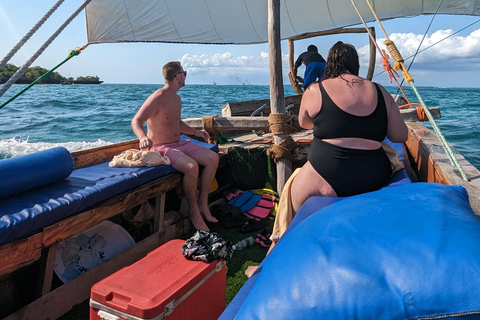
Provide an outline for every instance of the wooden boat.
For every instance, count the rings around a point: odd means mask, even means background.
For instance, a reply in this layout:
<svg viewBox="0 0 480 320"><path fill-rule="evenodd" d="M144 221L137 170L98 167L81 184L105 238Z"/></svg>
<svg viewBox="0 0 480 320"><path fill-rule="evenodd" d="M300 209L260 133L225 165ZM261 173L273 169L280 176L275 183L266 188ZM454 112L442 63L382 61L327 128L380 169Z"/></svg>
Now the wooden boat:
<svg viewBox="0 0 480 320"><path fill-rule="evenodd" d="M76 304L88 298L91 285L114 271L139 259L149 251L168 240L185 233L189 228L188 220L178 214L165 212L166 195L180 185L181 177L178 173L171 173L100 202L72 216L55 222L34 233L4 244L0 248L0 280L6 292L2 292L2 301L9 302L15 286L11 279L33 271L40 272L36 291L24 306L5 312L6 319L50 319L59 317ZM244 4L245 8L230 8L240 3L215 2L215 6L194 2L187 6L180 0L175 4L182 7L181 13L165 15L176 21L185 20L195 28L185 29L190 36L195 32L201 35L187 41L188 36L175 33L172 21L167 22L168 31L158 35L154 24L149 27L148 15L158 19L158 12L167 11L161 4L152 4L149 0L138 1L137 8L150 7L149 14L122 7L114 13L108 10L116 0L85 2L88 23L102 21L95 28L89 24L88 33L90 43L149 41L206 43L233 43L244 44L270 41L271 69L271 100L230 104L223 109L245 109L244 113L231 112L213 120L213 127L220 132L242 131L249 133L235 136L236 140L243 139L246 147L259 137L250 131L269 131L268 113L285 113L285 105L298 105L301 96L284 97L279 82L281 72L278 56L280 38L294 40L300 36L313 35L332 29L357 24L359 18L352 12L336 21L336 13L350 5L345 1L330 2L329 19L321 19L320 14L325 8L319 8L320 4L309 3L308 10L290 10L290 20L298 24L293 27L282 20L281 35L277 25L279 17L279 1L269 1L269 6L259 2ZM58 243L87 229L146 202L154 203L153 231L136 245L71 281L56 288L52 288L53 268ZM480 172L459 153L454 154L469 180L462 179L456 167L452 165L441 148L442 143L429 129L415 122L414 114L406 112L405 117L409 130L409 139L405 145L418 181L463 185L468 190L471 208L480 216L479 189ZM120 152L137 146L137 140L73 153L75 168L79 169L107 161ZM380 19L385 19L409 15L433 13L433 1L424 1L421 9L414 0L404 2L404 11L384 10L379 13ZM114 21L121 31L123 27L120 17L129 10L129 25L151 39L134 38L129 26L124 34L114 34L104 27ZM476 2L463 0L456 5L441 9L438 13L453 14L469 14L480 11ZM198 29L212 30L210 23L228 21L232 28L221 35L214 32L198 33ZM294 165L280 160L278 183L282 185ZM306 146L297 146L295 153L300 164L304 158ZM270 108L265 109L263 116L250 117L251 113L266 103ZM228 151L228 144L219 147L223 166L227 165L225 155ZM187 123L198 129L203 127L202 119L189 119ZM243 15L248 16L248 11L260 13L257 20L237 18ZM282 10L298 6L294 0L282 2ZM395 5L395 1L376 1L378 6ZM257 22L266 20L267 12L271 19L268 32L264 27L268 24ZM197 20L183 19L188 9ZM310 132L300 132L301 138L309 138ZM279 143L286 137L277 135L274 142ZM227 16L234 11L238 17ZM219 20L211 21L213 16L219 16ZM211 9L222 14L212 15ZM252 27L258 24L263 27Z"/></svg>

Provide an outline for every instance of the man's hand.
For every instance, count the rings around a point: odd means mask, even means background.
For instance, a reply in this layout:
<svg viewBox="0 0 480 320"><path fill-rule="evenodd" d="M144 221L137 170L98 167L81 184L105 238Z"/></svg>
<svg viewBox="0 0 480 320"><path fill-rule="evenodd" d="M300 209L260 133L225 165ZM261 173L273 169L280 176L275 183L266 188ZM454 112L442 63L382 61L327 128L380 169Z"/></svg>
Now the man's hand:
<svg viewBox="0 0 480 320"><path fill-rule="evenodd" d="M195 130L194 134L196 137L200 137L204 139L205 142L208 142L208 140L210 137L209 133L207 131L203 130Z"/></svg>
<svg viewBox="0 0 480 320"><path fill-rule="evenodd" d="M148 137L147 136L142 138L139 141L139 148L142 149L150 149L153 145L153 144L152 140Z"/></svg>

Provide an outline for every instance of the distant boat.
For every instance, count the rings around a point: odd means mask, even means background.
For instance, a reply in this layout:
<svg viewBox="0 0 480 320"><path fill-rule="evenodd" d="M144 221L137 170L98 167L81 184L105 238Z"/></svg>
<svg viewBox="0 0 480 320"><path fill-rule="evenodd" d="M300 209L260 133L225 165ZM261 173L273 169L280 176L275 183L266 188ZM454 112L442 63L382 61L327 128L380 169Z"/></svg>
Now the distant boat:
<svg viewBox="0 0 480 320"><path fill-rule="evenodd" d="M103 83L103 81L87 80L76 80L72 83L77 84L99 84Z"/></svg>
<svg viewBox="0 0 480 320"><path fill-rule="evenodd" d="M60 84L65 85L70 85L74 84L74 81L72 80L62 80L60 83Z"/></svg>

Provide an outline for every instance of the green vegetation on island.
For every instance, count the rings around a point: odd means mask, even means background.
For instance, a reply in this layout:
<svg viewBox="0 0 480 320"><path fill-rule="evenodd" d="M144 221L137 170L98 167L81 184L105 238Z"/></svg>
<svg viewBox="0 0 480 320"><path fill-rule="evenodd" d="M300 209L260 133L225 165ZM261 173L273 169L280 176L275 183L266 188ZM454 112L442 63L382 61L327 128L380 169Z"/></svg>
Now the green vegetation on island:
<svg viewBox="0 0 480 320"><path fill-rule="evenodd" d="M63 77L60 73L56 72L52 72L48 74L37 83L42 84L98 84L102 83L98 76L80 76L75 79L72 77ZM38 66L36 66L27 69L24 75L23 75L14 83L19 84L30 84L48 71L49 70ZM0 71L0 84L4 84L10 79L12 75L16 73L19 68L12 64L6 64Z"/></svg>

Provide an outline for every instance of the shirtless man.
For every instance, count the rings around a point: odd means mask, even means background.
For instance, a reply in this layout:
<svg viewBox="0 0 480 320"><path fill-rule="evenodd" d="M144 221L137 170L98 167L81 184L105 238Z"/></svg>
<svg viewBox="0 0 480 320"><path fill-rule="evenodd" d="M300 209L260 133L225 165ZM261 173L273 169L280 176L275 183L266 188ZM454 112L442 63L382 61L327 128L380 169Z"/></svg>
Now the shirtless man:
<svg viewBox="0 0 480 320"><path fill-rule="evenodd" d="M177 93L180 88L184 86L187 73L178 62L169 62L163 68L162 72L165 79L165 86L149 96L131 121L133 131L138 138L140 149L148 149L159 152L164 156L169 156L173 168L184 174L183 181L183 187L188 205L189 216L196 230L210 231L202 217L202 216L209 222L219 222L211 214L208 207L208 194L215 175L219 160L217 153L192 143L188 140L180 141L181 133L198 137L208 140L209 134L204 130L197 130L184 123L181 119L181 98ZM196 196L197 184L199 173L199 165L205 166L201 175L200 190L198 200ZM147 132L146 134L143 125L147 121Z"/></svg>

